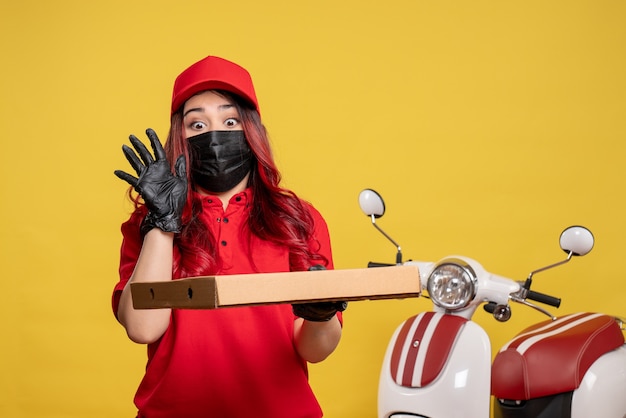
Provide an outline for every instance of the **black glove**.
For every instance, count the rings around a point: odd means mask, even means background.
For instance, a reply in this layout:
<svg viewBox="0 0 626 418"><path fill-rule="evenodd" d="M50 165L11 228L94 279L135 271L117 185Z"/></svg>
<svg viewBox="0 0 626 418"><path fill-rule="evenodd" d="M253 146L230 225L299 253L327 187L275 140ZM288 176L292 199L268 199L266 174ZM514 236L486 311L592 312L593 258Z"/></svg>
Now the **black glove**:
<svg viewBox="0 0 626 418"><path fill-rule="evenodd" d="M292 304L292 310L295 315L308 321L321 322L329 321L335 316L337 312L343 312L347 307L347 302L343 301L332 301L330 302L320 302L306 303ZM316 265L309 268L309 271L322 270L326 270L322 265Z"/></svg>
<svg viewBox="0 0 626 418"><path fill-rule="evenodd" d="M138 178L120 170L114 172L116 176L130 184L142 197L148 209L148 213L141 226L142 236L155 227L163 231L177 233L182 230L182 224L181 215L187 199L186 163L183 155L179 156L175 164L176 175L173 174L161 143L155 132L151 129L147 129L146 133L151 143L155 158L154 159L146 147L134 135L130 135L129 139L141 159L141 161L130 147L123 145L122 149L128 161L137 173Z"/></svg>

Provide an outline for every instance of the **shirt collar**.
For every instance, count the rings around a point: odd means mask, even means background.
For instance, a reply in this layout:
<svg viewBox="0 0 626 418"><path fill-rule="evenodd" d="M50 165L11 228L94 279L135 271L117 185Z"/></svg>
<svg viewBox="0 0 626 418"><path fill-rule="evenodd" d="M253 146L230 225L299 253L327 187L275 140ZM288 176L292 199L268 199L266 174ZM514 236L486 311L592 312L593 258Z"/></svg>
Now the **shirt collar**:
<svg viewBox="0 0 626 418"><path fill-rule="evenodd" d="M228 203L230 207L230 205L248 206L253 203L253 192L251 187L248 187L242 191L234 195L233 195ZM205 201L221 202L220 199L213 195L207 195L201 194L196 191L192 191L194 198L199 199Z"/></svg>

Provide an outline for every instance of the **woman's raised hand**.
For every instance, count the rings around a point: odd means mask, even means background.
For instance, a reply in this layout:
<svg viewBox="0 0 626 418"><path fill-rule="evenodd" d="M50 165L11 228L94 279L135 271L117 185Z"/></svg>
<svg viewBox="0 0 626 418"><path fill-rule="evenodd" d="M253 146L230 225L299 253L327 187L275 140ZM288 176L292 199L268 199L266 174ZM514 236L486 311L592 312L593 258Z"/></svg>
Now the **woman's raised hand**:
<svg viewBox="0 0 626 418"><path fill-rule="evenodd" d="M136 152L125 144L122 148L125 156L137 174L137 177L120 170L114 172L116 176L130 184L137 191L144 201L149 211L142 224L141 231L144 235L153 228L158 228L165 232L179 233L182 228L182 212L187 199L187 190L186 163L183 154L178 157L175 164L175 174L172 172L163 147L156 133L151 129L147 129L146 132L154 152L154 159L143 143L132 134L129 138Z"/></svg>

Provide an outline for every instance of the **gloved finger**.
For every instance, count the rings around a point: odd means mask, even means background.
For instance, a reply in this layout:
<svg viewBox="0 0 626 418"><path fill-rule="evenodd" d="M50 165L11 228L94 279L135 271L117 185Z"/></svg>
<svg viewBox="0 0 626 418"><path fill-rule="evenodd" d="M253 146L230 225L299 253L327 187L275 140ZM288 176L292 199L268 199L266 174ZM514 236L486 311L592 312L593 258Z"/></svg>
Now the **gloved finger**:
<svg viewBox="0 0 626 418"><path fill-rule="evenodd" d="M123 171L119 170L115 170L114 173L117 177L125 181L131 185L131 186L136 187L138 180L137 178Z"/></svg>
<svg viewBox="0 0 626 418"><path fill-rule="evenodd" d="M336 302L335 303L335 307L338 312L342 312L346 310L348 306L348 302L344 301L338 301Z"/></svg>
<svg viewBox="0 0 626 418"><path fill-rule="evenodd" d="M129 136L130 141L136 150L144 164L147 166L153 163L154 161L153 157L145 146L138 138L133 135Z"/></svg>
<svg viewBox="0 0 626 418"><path fill-rule="evenodd" d="M319 264L317 264L312 266L307 270L311 271L315 271L326 270L326 269L323 265Z"/></svg>
<svg viewBox="0 0 626 418"><path fill-rule="evenodd" d="M155 158L157 160L166 160L166 155L162 145L155 131L149 128L145 131L147 135L150 140L152 148L154 152Z"/></svg>
<svg viewBox="0 0 626 418"><path fill-rule="evenodd" d="M123 144L122 148L124 155L139 176L145 169L145 167L131 148Z"/></svg>
<svg viewBox="0 0 626 418"><path fill-rule="evenodd" d="M175 164L175 168L176 174L179 178L184 179L186 179L186 161L184 157L184 155L180 155L177 159Z"/></svg>

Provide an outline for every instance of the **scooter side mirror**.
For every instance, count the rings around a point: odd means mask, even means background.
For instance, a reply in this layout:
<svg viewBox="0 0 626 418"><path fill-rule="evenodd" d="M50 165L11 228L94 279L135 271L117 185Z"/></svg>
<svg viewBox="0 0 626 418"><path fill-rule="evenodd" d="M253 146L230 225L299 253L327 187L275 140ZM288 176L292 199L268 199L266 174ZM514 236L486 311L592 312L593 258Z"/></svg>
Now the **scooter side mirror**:
<svg viewBox="0 0 626 418"><path fill-rule="evenodd" d="M561 233L560 240L560 246L566 253L570 253L574 256L582 256L588 254L592 249L594 245L594 237L590 230L582 226L570 226Z"/></svg>
<svg viewBox="0 0 626 418"><path fill-rule="evenodd" d="M590 252L594 244L594 237L590 230L582 226L570 226L561 233L560 240L560 246L567 254L567 258L564 260L536 270L530 273L524 285L525 289L529 290L531 285L533 275L536 273L547 270L566 263L570 261L573 256L583 256Z"/></svg>
<svg viewBox="0 0 626 418"><path fill-rule="evenodd" d="M396 263L398 265L402 264L402 256L401 247L384 231L376 224L376 218L382 217L385 211L385 204L380 194L371 189L363 189L359 195L359 205L364 214L371 218L372 225L381 233L397 248Z"/></svg>
<svg viewBox="0 0 626 418"><path fill-rule="evenodd" d="M382 217L385 211L385 205L383 200L379 193L371 189L365 189L359 193L359 203L360 207L364 214L370 217L378 218Z"/></svg>

